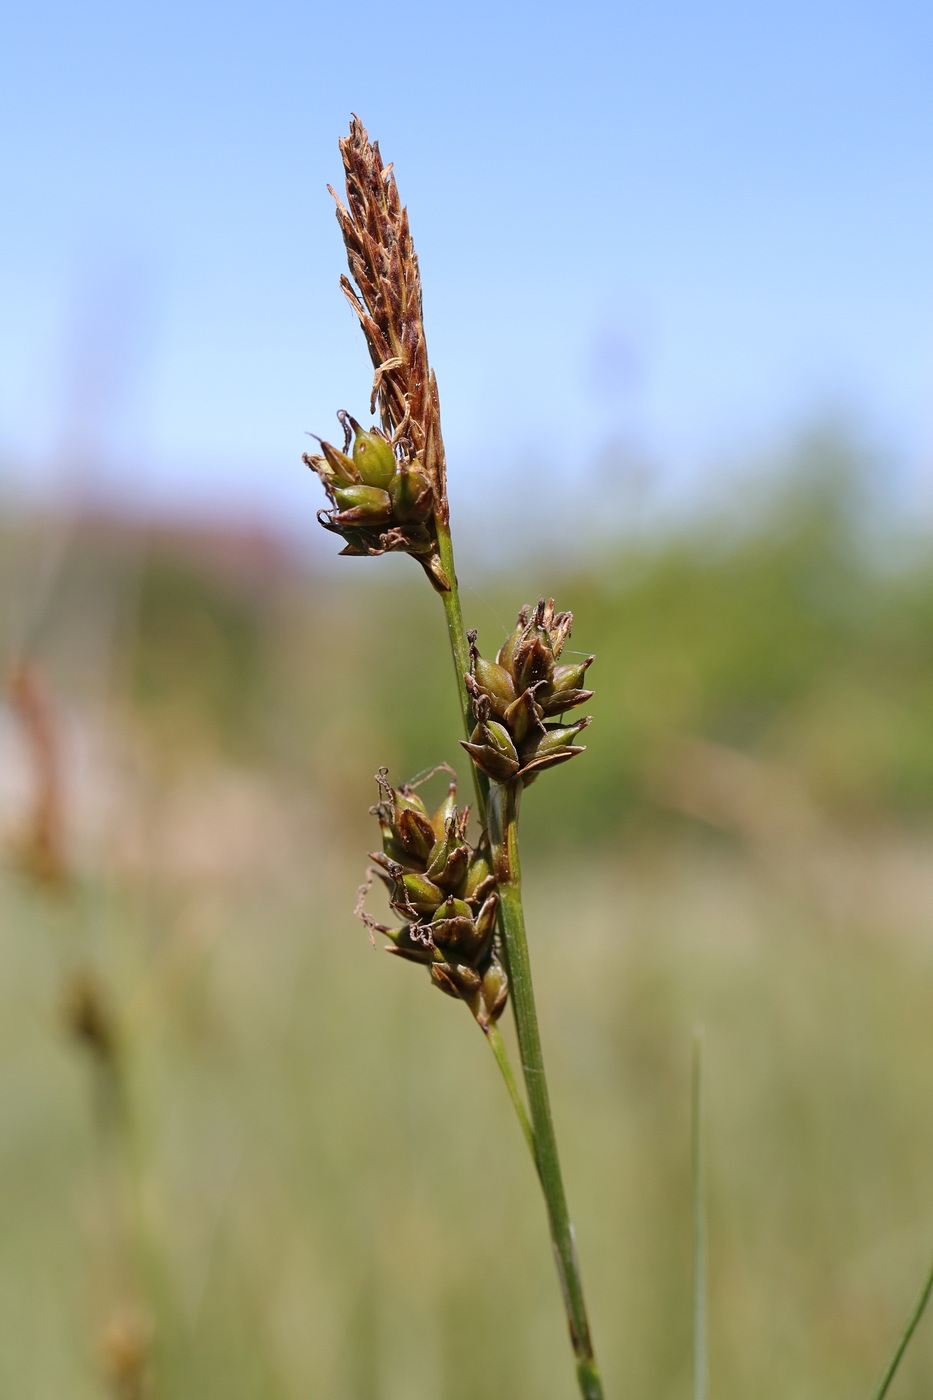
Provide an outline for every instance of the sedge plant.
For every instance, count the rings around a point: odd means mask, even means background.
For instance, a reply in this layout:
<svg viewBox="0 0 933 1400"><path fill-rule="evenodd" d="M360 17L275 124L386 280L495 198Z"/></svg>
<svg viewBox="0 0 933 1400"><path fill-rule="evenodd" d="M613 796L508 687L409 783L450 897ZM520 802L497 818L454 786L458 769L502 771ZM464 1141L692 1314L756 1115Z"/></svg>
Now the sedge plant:
<svg viewBox="0 0 933 1400"><path fill-rule="evenodd" d="M494 1054L529 1148L543 1194L582 1400L603 1400L603 1388L591 1338L575 1242L562 1177L540 1037L522 895L518 829L522 794L542 773L585 752L578 741L590 718L566 722L566 716L592 697L584 682L593 656L567 663L561 659L573 619L547 599L523 607L494 659L480 655L475 634L464 623L451 535L438 392L426 351L418 261L391 165L386 166L358 117L340 144L346 178L346 205L332 189L350 267L340 284L363 329L374 368L369 410L380 421L367 429L346 411L338 414L344 433L341 448L319 439L320 452L303 457L322 482L330 505L317 513L321 524L342 539L344 556L407 553L420 565L444 610L472 777L480 836L468 837L469 809L458 807L456 775L442 763L452 780L445 799L432 813L411 782L393 787L384 768L377 775L376 816L383 841L361 890L356 910L371 932L387 939L387 951L426 968L435 987L468 1007ZM694 1283L694 1400L707 1400L707 1260L700 1040L696 1039L693 1073ZM933 1292L931 1269L873 1397L885 1400L901 1361ZM513 1012L525 1089L522 1093L497 1023L509 1002ZM384 882L397 923L376 922L364 905L375 878Z"/></svg>
<svg viewBox="0 0 933 1400"><path fill-rule="evenodd" d="M344 556L407 553L421 566L444 611L472 776L480 835L474 843L467 837L469 810L458 808L455 776L439 809L430 813L413 784L391 785L384 769L377 776L379 799L373 810L383 838L357 908L370 930L388 939L388 951L426 967L435 987L468 1007L495 1056L532 1157L544 1198L579 1386L583 1400L601 1400L604 1394L591 1339L577 1254L561 1171L539 1031L522 897L518 826L522 794L542 773L584 752L578 739L589 718L565 723L565 716L593 695L582 684L593 657L567 664L561 658L573 619L547 599L523 607L495 659L482 657L463 617L451 536L438 393L426 351L418 261L391 165L387 166L356 117L340 145L346 176L347 204L334 193L351 276L340 283L360 322L375 369L369 409L380 421L369 429L342 411L343 447L320 441L320 452L304 456L328 493L330 508L319 512L320 523L342 539ZM399 923L384 925L367 913L363 903L374 876L383 881ZM496 1022L511 1001L525 1086L524 1098Z"/></svg>

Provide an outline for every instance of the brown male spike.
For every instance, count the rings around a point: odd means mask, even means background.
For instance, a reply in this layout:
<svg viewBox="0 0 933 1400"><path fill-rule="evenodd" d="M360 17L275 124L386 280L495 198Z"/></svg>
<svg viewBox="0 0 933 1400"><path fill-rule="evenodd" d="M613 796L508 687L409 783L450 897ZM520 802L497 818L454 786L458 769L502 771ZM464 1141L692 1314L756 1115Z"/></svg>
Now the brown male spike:
<svg viewBox="0 0 933 1400"><path fill-rule="evenodd" d="M434 489L435 513L441 524L448 521L445 462L436 379L429 367L423 323L421 279L405 207L401 205L391 164L384 167L377 142L372 144L361 121L354 115L348 136L339 141L346 175L347 206L331 188L337 204L337 215L346 245L349 267L356 289L344 274L340 285L361 322L375 370L370 411L378 404L384 430L391 438L409 437L412 451Z"/></svg>

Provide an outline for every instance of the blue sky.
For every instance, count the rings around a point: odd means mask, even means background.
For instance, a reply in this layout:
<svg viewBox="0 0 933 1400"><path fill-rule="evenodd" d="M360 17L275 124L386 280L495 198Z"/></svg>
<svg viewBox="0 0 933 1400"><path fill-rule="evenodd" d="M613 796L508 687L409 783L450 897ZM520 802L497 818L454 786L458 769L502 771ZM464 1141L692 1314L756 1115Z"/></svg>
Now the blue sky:
<svg viewBox="0 0 933 1400"><path fill-rule="evenodd" d="M550 499L581 491L587 474L647 461L673 496L711 478L724 460L767 449L827 411L844 414L885 451L899 490L926 502L933 454L933 83L933 8L917 3L601 4L356 5L116 3L19 0L7 14L0 52L3 186L7 199L0 292L0 452L8 478L45 486L70 477L132 502L257 510L282 520L310 519L318 499L298 460L306 431L334 432L337 407L364 412L371 370L337 281L343 254L325 185L340 178L336 141L355 109L395 165L422 261L429 349L439 377L454 491L471 511L495 478Z"/></svg>

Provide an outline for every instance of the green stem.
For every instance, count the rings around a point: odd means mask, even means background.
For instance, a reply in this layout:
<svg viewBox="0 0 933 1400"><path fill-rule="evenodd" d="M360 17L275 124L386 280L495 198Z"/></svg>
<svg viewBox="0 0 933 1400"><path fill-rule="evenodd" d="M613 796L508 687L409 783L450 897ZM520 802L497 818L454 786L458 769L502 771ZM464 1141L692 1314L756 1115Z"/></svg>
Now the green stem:
<svg viewBox="0 0 933 1400"><path fill-rule="evenodd" d="M919 1323L933 1292L933 1266L931 1266L903 1332L887 1365L872 1400L884 1400L898 1367Z"/></svg>
<svg viewBox="0 0 933 1400"><path fill-rule="evenodd" d="M496 1023L491 1021L482 1026L505 1083L511 1101L534 1162L538 1162L534 1135L528 1113L512 1068L506 1047Z"/></svg>
<svg viewBox="0 0 933 1400"><path fill-rule="evenodd" d="M455 672L465 737L469 740L474 726L473 721L472 701L466 687L465 676L470 670L470 650L463 617L449 524L437 517L435 521L440 556L443 568L450 582L450 589L441 593L447 623L448 635ZM478 819L481 827L486 828L490 784L487 775L475 765L471 763ZM511 975L500 910L499 924L503 937L502 956L507 976L511 979Z"/></svg>
<svg viewBox="0 0 933 1400"><path fill-rule="evenodd" d="M472 704L465 682L465 676L470 670L470 651L464 623L455 568L452 541L448 523L437 520L436 525L441 562L451 584L450 590L441 593L447 624L448 634L455 672L465 738L469 739L473 728ZM488 777L471 763L477 802L477 815L481 825L485 826L489 789Z"/></svg>
<svg viewBox="0 0 933 1400"><path fill-rule="evenodd" d="M546 1205L582 1400L603 1400L603 1391L593 1352L571 1224L562 1181L539 1036L522 903L517 836L517 793L511 785L490 787L488 777L472 764L479 821L488 827L493 850L500 903L499 918L506 967L531 1114L530 1122L497 1028L493 1024L485 1030L537 1168ZM452 587L442 595L465 732L468 739L473 727L472 705L464 677L470 669L470 651L460 601L450 531L446 521L436 521L440 559Z"/></svg>
<svg viewBox="0 0 933 1400"><path fill-rule="evenodd" d="M451 584L450 590L441 594L444 608L462 715L464 733L469 740L473 727L472 701L466 688L465 677L470 670L470 651L461 606L450 531L447 523L437 519L436 524L441 562ZM517 1115L524 1135L535 1160L536 1153L532 1128L508 1058L507 1050L496 1025L491 1022L485 1030ZM486 827L489 780L480 769L471 763L480 826ZM507 976L511 976L508 960L508 951L504 946L502 952Z"/></svg>
<svg viewBox="0 0 933 1400"><path fill-rule="evenodd" d="M502 924L508 955L511 993L536 1147L536 1162L547 1209L581 1395L587 1400L603 1400L603 1390L592 1346L574 1240L560 1168L538 1026L522 901L517 821L520 789L513 783L492 784L489 809L489 825Z"/></svg>

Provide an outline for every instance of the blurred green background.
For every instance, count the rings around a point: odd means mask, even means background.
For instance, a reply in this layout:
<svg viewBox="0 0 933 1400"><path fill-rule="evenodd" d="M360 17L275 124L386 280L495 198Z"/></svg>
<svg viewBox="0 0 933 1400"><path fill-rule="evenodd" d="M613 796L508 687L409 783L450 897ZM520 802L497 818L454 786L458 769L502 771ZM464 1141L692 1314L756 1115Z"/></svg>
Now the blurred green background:
<svg viewBox="0 0 933 1400"><path fill-rule="evenodd" d="M16 859L33 807L36 777L14 708L2 710L0 799L6 857L0 889L1 1396L96 1400L103 1392L99 1340L138 1292L156 1325L154 1395L163 1400L557 1400L573 1393L572 1371L537 1187L491 1058L466 1012L431 989L421 970L374 953L352 909L374 834L372 773L384 763L399 780L446 759L466 778L441 609L408 559L310 564L274 534L228 526L135 524L109 516L54 517L7 513L0 526L5 662L32 657L51 701L62 760L66 848L77 881L68 895L36 887ZM608 1396L681 1397L690 1394L690 1054L695 1026L705 1027L708 1110L712 1393L720 1400L867 1397L919 1285L933 1240L933 940L933 574L928 541L880 519L871 468L839 432L814 433L766 480L741 477L731 509L705 510L687 525L518 557L506 571L461 562L467 619L491 653L524 603L546 592L576 615L571 648L597 653L588 754L536 782L523 810L529 920L558 1130ZM94 969L113 1007L126 1053L135 1131L127 1158L115 1162L100 1134L87 1050L68 1039L62 990L77 968ZM929 1400L933 1383L933 1327L925 1326L896 1383L898 1400ZM129 1258L120 1242L114 1198L132 1223Z"/></svg>

